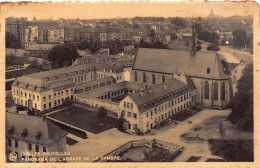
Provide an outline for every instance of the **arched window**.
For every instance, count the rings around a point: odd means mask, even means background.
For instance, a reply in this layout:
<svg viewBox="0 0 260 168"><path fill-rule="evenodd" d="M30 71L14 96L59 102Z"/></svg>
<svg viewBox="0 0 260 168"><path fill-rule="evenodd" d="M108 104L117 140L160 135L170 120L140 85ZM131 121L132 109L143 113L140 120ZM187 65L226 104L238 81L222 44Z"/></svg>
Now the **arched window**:
<svg viewBox="0 0 260 168"><path fill-rule="evenodd" d="M152 76L152 84L156 84L156 77L154 73Z"/></svg>
<svg viewBox="0 0 260 168"><path fill-rule="evenodd" d="M205 93L204 97L205 95L205 99L209 99L209 84L206 80L204 87L204 95Z"/></svg>
<svg viewBox="0 0 260 168"><path fill-rule="evenodd" d="M218 85L215 81L214 86L214 100L218 100Z"/></svg>
<svg viewBox="0 0 260 168"><path fill-rule="evenodd" d="M225 100L225 83L222 83L222 87L221 85L222 89L222 100Z"/></svg>
<svg viewBox="0 0 260 168"><path fill-rule="evenodd" d="M162 79L162 83L166 82L165 81L165 76L163 74Z"/></svg>
<svg viewBox="0 0 260 168"><path fill-rule="evenodd" d="M134 77L135 75L135 81L137 81L137 72L135 71Z"/></svg>
<svg viewBox="0 0 260 168"><path fill-rule="evenodd" d="M146 75L147 74L143 73L143 83L146 83Z"/></svg>

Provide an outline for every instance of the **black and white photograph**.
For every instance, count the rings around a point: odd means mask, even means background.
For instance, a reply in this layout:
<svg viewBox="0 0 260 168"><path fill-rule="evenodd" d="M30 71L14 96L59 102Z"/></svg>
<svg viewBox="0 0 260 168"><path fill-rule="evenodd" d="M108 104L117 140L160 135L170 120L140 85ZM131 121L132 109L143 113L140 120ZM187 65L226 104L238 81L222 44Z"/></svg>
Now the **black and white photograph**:
<svg viewBox="0 0 260 168"><path fill-rule="evenodd" d="M7 168L17 163L21 166L36 163L46 164L55 163L65 166L69 163L82 163L91 167L91 163L140 163L163 162L173 166L178 162L212 162L208 164L214 166L216 162L257 162L260 150L256 151L257 123L255 115L256 104L254 79L256 48L260 42L256 33L259 29L259 18L258 3L249 2L245 3L228 2L202 3L197 2L185 3L162 2L158 3L144 2L126 3L79 3L6 3L1 8L1 34L5 36L1 42L3 69L1 77L3 107L1 119L3 128L1 132L3 136L0 148L4 148L5 153L1 154Z"/></svg>

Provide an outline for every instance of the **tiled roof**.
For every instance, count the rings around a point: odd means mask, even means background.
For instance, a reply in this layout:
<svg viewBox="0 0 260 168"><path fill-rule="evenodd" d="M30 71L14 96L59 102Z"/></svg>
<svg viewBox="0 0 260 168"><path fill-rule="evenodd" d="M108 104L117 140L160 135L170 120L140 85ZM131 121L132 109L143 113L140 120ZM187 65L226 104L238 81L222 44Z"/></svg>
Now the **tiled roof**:
<svg viewBox="0 0 260 168"><path fill-rule="evenodd" d="M116 82L116 79L114 77L110 76L108 77L92 81L82 84L76 86L75 91L77 90L84 89L87 87L102 83L109 81L113 81Z"/></svg>
<svg viewBox="0 0 260 168"><path fill-rule="evenodd" d="M143 112L148 110L172 99L182 94L187 93L192 90L196 89L195 85L193 83L190 79L185 76L187 83L177 80L173 80L168 82L153 86L153 87L143 90L141 96L141 93L139 92L129 95L129 96L136 104L138 106L139 112Z"/></svg>
<svg viewBox="0 0 260 168"><path fill-rule="evenodd" d="M7 111L6 116L6 137L9 138L18 139L20 140L38 144L49 146L53 144L62 138L67 135L67 133L61 129L51 121L46 118L44 120L42 117L38 117L34 116L17 114L13 113L8 113ZM26 136L22 136L22 132L26 129L27 129L27 134ZM38 132L39 133L41 134L39 138L37 140L36 136ZM13 125L13 133L12 131L8 131Z"/></svg>
<svg viewBox="0 0 260 168"><path fill-rule="evenodd" d="M175 74L175 73L179 74L184 73L190 76L205 78L214 79L227 79L230 77L226 74L225 74L223 66L218 56L215 52L210 52L198 51L193 57L190 51L173 50L161 49L157 49L139 48L137 55L135 59L134 68L132 69L137 70L148 71L164 73Z"/></svg>

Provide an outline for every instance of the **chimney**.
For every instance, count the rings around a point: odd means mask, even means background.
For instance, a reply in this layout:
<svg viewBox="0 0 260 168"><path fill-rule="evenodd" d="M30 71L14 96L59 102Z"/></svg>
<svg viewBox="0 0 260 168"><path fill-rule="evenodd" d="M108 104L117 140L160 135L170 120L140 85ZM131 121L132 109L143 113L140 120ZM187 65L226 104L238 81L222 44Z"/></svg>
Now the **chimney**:
<svg viewBox="0 0 260 168"><path fill-rule="evenodd" d="M167 90L167 86L165 82L164 87L165 92Z"/></svg>

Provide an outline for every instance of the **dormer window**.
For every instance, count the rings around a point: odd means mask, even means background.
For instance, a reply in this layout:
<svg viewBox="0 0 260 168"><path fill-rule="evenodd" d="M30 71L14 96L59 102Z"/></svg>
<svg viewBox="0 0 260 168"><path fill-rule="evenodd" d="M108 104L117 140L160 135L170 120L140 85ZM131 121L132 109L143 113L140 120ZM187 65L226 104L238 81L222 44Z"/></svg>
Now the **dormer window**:
<svg viewBox="0 0 260 168"><path fill-rule="evenodd" d="M34 85L33 90L36 90L37 89L37 85Z"/></svg>
<svg viewBox="0 0 260 168"><path fill-rule="evenodd" d="M8 130L8 134L12 134L14 131L14 126L11 126Z"/></svg>
<svg viewBox="0 0 260 168"><path fill-rule="evenodd" d="M211 73L210 72L210 68L208 66L207 70L207 74Z"/></svg>
<svg viewBox="0 0 260 168"><path fill-rule="evenodd" d="M26 128L24 130L23 128L22 137L26 137L28 132Z"/></svg>
<svg viewBox="0 0 260 168"><path fill-rule="evenodd" d="M41 131L38 131L36 135L35 136L35 137L38 141L41 137Z"/></svg>
<svg viewBox="0 0 260 168"><path fill-rule="evenodd" d="M29 85L28 82L25 86L26 90L27 89Z"/></svg>

